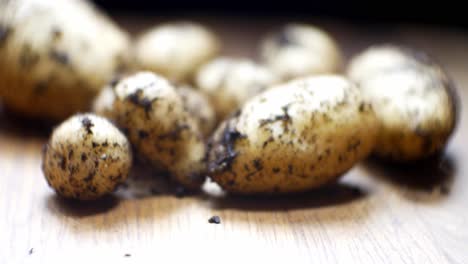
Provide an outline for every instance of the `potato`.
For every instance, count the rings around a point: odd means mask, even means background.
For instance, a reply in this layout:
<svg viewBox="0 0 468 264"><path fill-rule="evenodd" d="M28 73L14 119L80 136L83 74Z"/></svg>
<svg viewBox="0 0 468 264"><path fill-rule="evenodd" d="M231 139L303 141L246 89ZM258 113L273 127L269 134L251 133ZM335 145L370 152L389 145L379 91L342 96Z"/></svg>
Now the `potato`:
<svg viewBox="0 0 468 264"><path fill-rule="evenodd" d="M63 119L78 111L87 111L93 98L104 84L110 80L115 73L122 70L129 65L129 37L108 18L86 1L70 0L44 0L40 1L28 0L0 1L0 98L8 108L24 115L36 118L59 120Z"/></svg>
<svg viewBox="0 0 468 264"><path fill-rule="evenodd" d="M364 96L372 102L378 119L382 128L379 134L376 146L374 151L377 156L391 161L406 162L422 159L439 152L443 149L454 129L457 118L457 96L451 80L443 70L425 54L406 48L393 45L382 45L369 48L353 58L348 69L348 76L359 84Z"/></svg>
<svg viewBox="0 0 468 264"><path fill-rule="evenodd" d="M181 86L177 87L177 92L182 99L185 110L191 114L194 118L197 123L200 130L205 138L209 136L213 131L215 127L216 123L216 118L214 110L206 95L190 86L186 85Z"/></svg>
<svg viewBox="0 0 468 264"><path fill-rule="evenodd" d="M237 58L220 57L204 65L199 71L196 76L196 84L199 90L208 96L216 112L217 119L221 120L242 106L242 104L253 96L263 91L272 85L279 82L279 79L268 69L247 59Z"/></svg>
<svg viewBox="0 0 468 264"><path fill-rule="evenodd" d="M367 156L374 146L378 128L375 116L370 104L363 100L357 87L343 77L331 75L303 78L275 87L260 94L248 101L241 110L220 125L209 143L208 162L209 176L223 188L229 192L243 194L261 194L299 192L320 186L334 180L351 168L354 164Z"/></svg>
<svg viewBox="0 0 468 264"><path fill-rule="evenodd" d="M199 91L188 85L182 85L175 88L182 101L185 110L193 117L196 122L198 127L205 138L211 134L216 124L216 120L215 113L207 97ZM113 88L119 80L106 86L94 100L92 111L101 116L112 118L112 110L115 99L115 95Z"/></svg>
<svg viewBox="0 0 468 264"><path fill-rule="evenodd" d="M262 61L276 74L284 80L286 80L313 75L338 72L342 66L342 57L341 52L337 44L328 33L314 26L305 24L287 24L278 31L268 36L262 41L260 49Z"/></svg>
<svg viewBox="0 0 468 264"><path fill-rule="evenodd" d="M414 59L413 56L407 53L408 51L394 45L378 45L369 47L368 49L354 56L351 60L347 70L347 74L353 81L357 82L384 71L386 71L399 65L418 64L417 60Z"/></svg>
<svg viewBox="0 0 468 264"><path fill-rule="evenodd" d="M54 130L48 143L44 149L42 166L43 172L48 183L58 194L64 197L82 200L92 200L112 192L119 184L125 181L128 176L132 161L132 156L129 142L121 132L106 119L90 114L80 114L69 118Z"/></svg>
<svg viewBox="0 0 468 264"><path fill-rule="evenodd" d="M164 76L172 81L180 83L187 82L191 82L194 74L197 68L217 55L220 49L220 43L215 34L201 25L193 22L181 21L162 24L155 27L146 32L137 40L135 50L135 55L137 63L140 69L155 72Z"/></svg>
<svg viewBox="0 0 468 264"><path fill-rule="evenodd" d="M185 187L195 189L203 183L206 169L206 164L204 160L206 150L201 131L194 116L187 111L181 98L176 89L164 78L149 72L141 72L123 78L115 84L110 86L98 97L98 101L104 102L101 107L95 107L99 112L115 122L127 135L132 145L141 157L149 161L159 170L166 170L170 172L175 180Z"/></svg>
<svg viewBox="0 0 468 264"><path fill-rule="evenodd" d="M96 97L93 103L92 109L95 114L112 119L112 117L113 105L116 97L113 89L115 85L116 84L112 85L108 85L104 87L101 91Z"/></svg>

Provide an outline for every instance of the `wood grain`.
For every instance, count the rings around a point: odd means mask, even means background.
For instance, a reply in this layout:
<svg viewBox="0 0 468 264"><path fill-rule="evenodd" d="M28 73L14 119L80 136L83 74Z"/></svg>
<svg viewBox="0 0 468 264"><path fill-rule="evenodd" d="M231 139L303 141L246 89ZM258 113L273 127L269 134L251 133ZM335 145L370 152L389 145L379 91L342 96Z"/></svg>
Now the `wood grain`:
<svg viewBox="0 0 468 264"><path fill-rule="evenodd" d="M255 261L279 263L468 263L468 139L467 109L463 108L459 126L444 155L438 159L411 166L390 166L371 160L364 162L349 172L338 184L300 195L264 198L252 197L247 198L219 196L212 186L207 187L212 194L200 194L179 198L161 188L157 194L152 194L150 188L167 184L162 180L150 180L155 176L146 170L135 171L133 180L127 189L123 189L113 196L94 203L73 203L59 199L48 187L40 171L40 151L48 133L48 129L4 113L0 119L0 263L34 263L98 261L130 263L161 263L189 261L197 263ZM446 28L395 26L358 27L341 23L322 23L341 43L348 56L373 43L392 41L418 47L434 55L449 71L458 85L463 104L468 101L467 85L468 37L466 33ZM226 45L225 53L238 56L254 56L256 52L255 44L260 35L280 24L280 20L260 20L256 23L227 18L219 19L213 18L204 20L221 34ZM120 22L135 33L158 20L121 17ZM212 215L220 215L222 224L207 224Z"/></svg>

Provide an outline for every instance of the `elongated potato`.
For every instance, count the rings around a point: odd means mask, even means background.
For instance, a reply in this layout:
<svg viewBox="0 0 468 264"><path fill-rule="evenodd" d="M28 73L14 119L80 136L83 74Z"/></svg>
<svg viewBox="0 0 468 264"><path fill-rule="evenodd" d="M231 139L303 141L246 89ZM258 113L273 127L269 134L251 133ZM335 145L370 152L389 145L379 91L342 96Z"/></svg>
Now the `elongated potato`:
<svg viewBox="0 0 468 264"><path fill-rule="evenodd" d="M214 110L209 100L204 94L188 85L183 85L176 88L176 90L182 101L185 110L193 117L204 137L208 137L214 130L216 123L216 118ZM95 99L93 105L93 112L101 116L104 116L112 119L113 105L116 98L115 93L113 89L118 81L117 80L113 83L111 83L106 86Z"/></svg>
<svg viewBox="0 0 468 264"><path fill-rule="evenodd" d="M196 84L198 89L203 93L207 95L214 108L218 120L221 120L242 106L248 99L272 86L280 80L267 68L257 64L250 60L242 58L238 58L220 57L202 66L196 76Z"/></svg>
<svg viewBox="0 0 468 264"><path fill-rule="evenodd" d="M135 47L135 55L138 67L143 70L153 71L175 82L182 83L192 81L193 75L200 66L217 55L220 49L220 42L213 32L201 25L193 22L183 21L165 23L152 28L142 35L137 41Z"/></svg>
<svg viewBox="0 0 468 264"><path fill-rule="evenodd" d="M188 188L198 188L204 181L206 166L204 159L206 150L201 131L195 117L187 111L182 99L175 88L164 78L149 72L140 72L123 78L115 84L108 87L99 95L95 104L96 111L114 121L127 135L132 145L141 156L152 163L156 169L169 171L176 181Z"/></svg>
<svg viewBox="0 0 468 264"><path fill-rule="evenodd" d="M313 75L339 72L342 66L342 54L337 44L328 33L314 26L305 24L287 24L278 31L266 37L261 44L260 51L263 62L276 74L282 79L286 80Z"/></svg>
<svg viewBox="0 0 468 264"><path fill-rule="evenodd" d="M364 51L353 59L348 69L348 74L350 78L358 83L365 97L372 102L382 128L374 151L376 155L388 160L404 162L422 159L441 151L446 144L455 127L457 118L457 103L458 99L452 82L444 71L424 53L393 45L382 45L372 47Z"/></svg>
<svg viewBox="0 0 468 264"><path fill-rule="evenodd" d="M60 120L76 112L88 110L93 98L104 84L110 80L115 73L128 66L129 62L129 37L108 18L87 1L71 0L44 0L40 1L28 0L8 0L0 2L0 98L8 108L27 116L48 119Z"/></svg>
<svg viewBox="0 0 468 264"><path fill-rule="evenodd" d="M357 87L342 77L332 76L311 77L297 80L272 88L248 101L240 111L220 125L211 140L208 157L210 177L229 192L245 194L268 193L283 193L304 191L334 180L348 170L357 162L367 156L373 147L378 128L372 106L363 100Z"/></svg>

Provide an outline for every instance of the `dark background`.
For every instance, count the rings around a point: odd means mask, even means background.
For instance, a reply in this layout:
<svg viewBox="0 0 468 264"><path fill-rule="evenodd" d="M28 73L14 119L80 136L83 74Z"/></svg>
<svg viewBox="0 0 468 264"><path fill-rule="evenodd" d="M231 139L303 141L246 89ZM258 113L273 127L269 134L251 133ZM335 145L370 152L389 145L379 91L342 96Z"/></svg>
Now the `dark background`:
<svg viewBox="0 0 468 264"><path fill-rule="evenodd" d="M110 12L150 15L156 15L160 14L167 15L188 14L221 16L228 15L242 16L253 20L257 17L279 17L292 16L300 18L315 17L337 19L360 23L408 23L452 26L468 28L468 13L462 1L400 1L376 0L371 2L361 1L347 1L341 0L315 1L283 0L279 1L229 0L174 0L156 1L144 0L94 0L98 5Z"/></svg>

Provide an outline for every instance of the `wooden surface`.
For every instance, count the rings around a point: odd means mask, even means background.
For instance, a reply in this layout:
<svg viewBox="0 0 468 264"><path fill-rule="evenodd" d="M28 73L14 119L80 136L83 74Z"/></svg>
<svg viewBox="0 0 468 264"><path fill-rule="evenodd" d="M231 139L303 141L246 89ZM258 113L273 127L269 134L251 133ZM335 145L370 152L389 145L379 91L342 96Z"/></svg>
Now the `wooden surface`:
<svg viewBox="0 0 468 264"><path fill-rule="evenodd" d="M338 184L302 195L271 198L244 198L202 194L181 198L163 191L151 195L151 189L159 184L148 180L147 172L134 172L135 179L127 189L120 190L117 195L94 203L72 203L58 199L47 185L40 171L40 149L46 138L46 130L4 113L0 119L0 263L24 263L79 262L83 259L99 259L121 263L178 263L184 261L211 263L216 262L230 263L242 261L268 263L348 263L468 263L468 136L467 106L462 111L459 127L448 147L446 154L439 160L409 167L395 167L368 161L351 170ZM364 28L337 23L319 23L339 40L348 56L370 44L391 41L418 47L434 55L449 71L458 85L463 103L468 102L468 51L468 34L455 30L404 26ZM261 34L273 28L278 22L265 21L253 22L211 18L206 22L224 37L226 54L252 56L256 55L255 44ZM129 30L134 32L155 21L148 20L120 19ZM218 214L223 222L218 225L208 224L207 219Z"/></svg>

